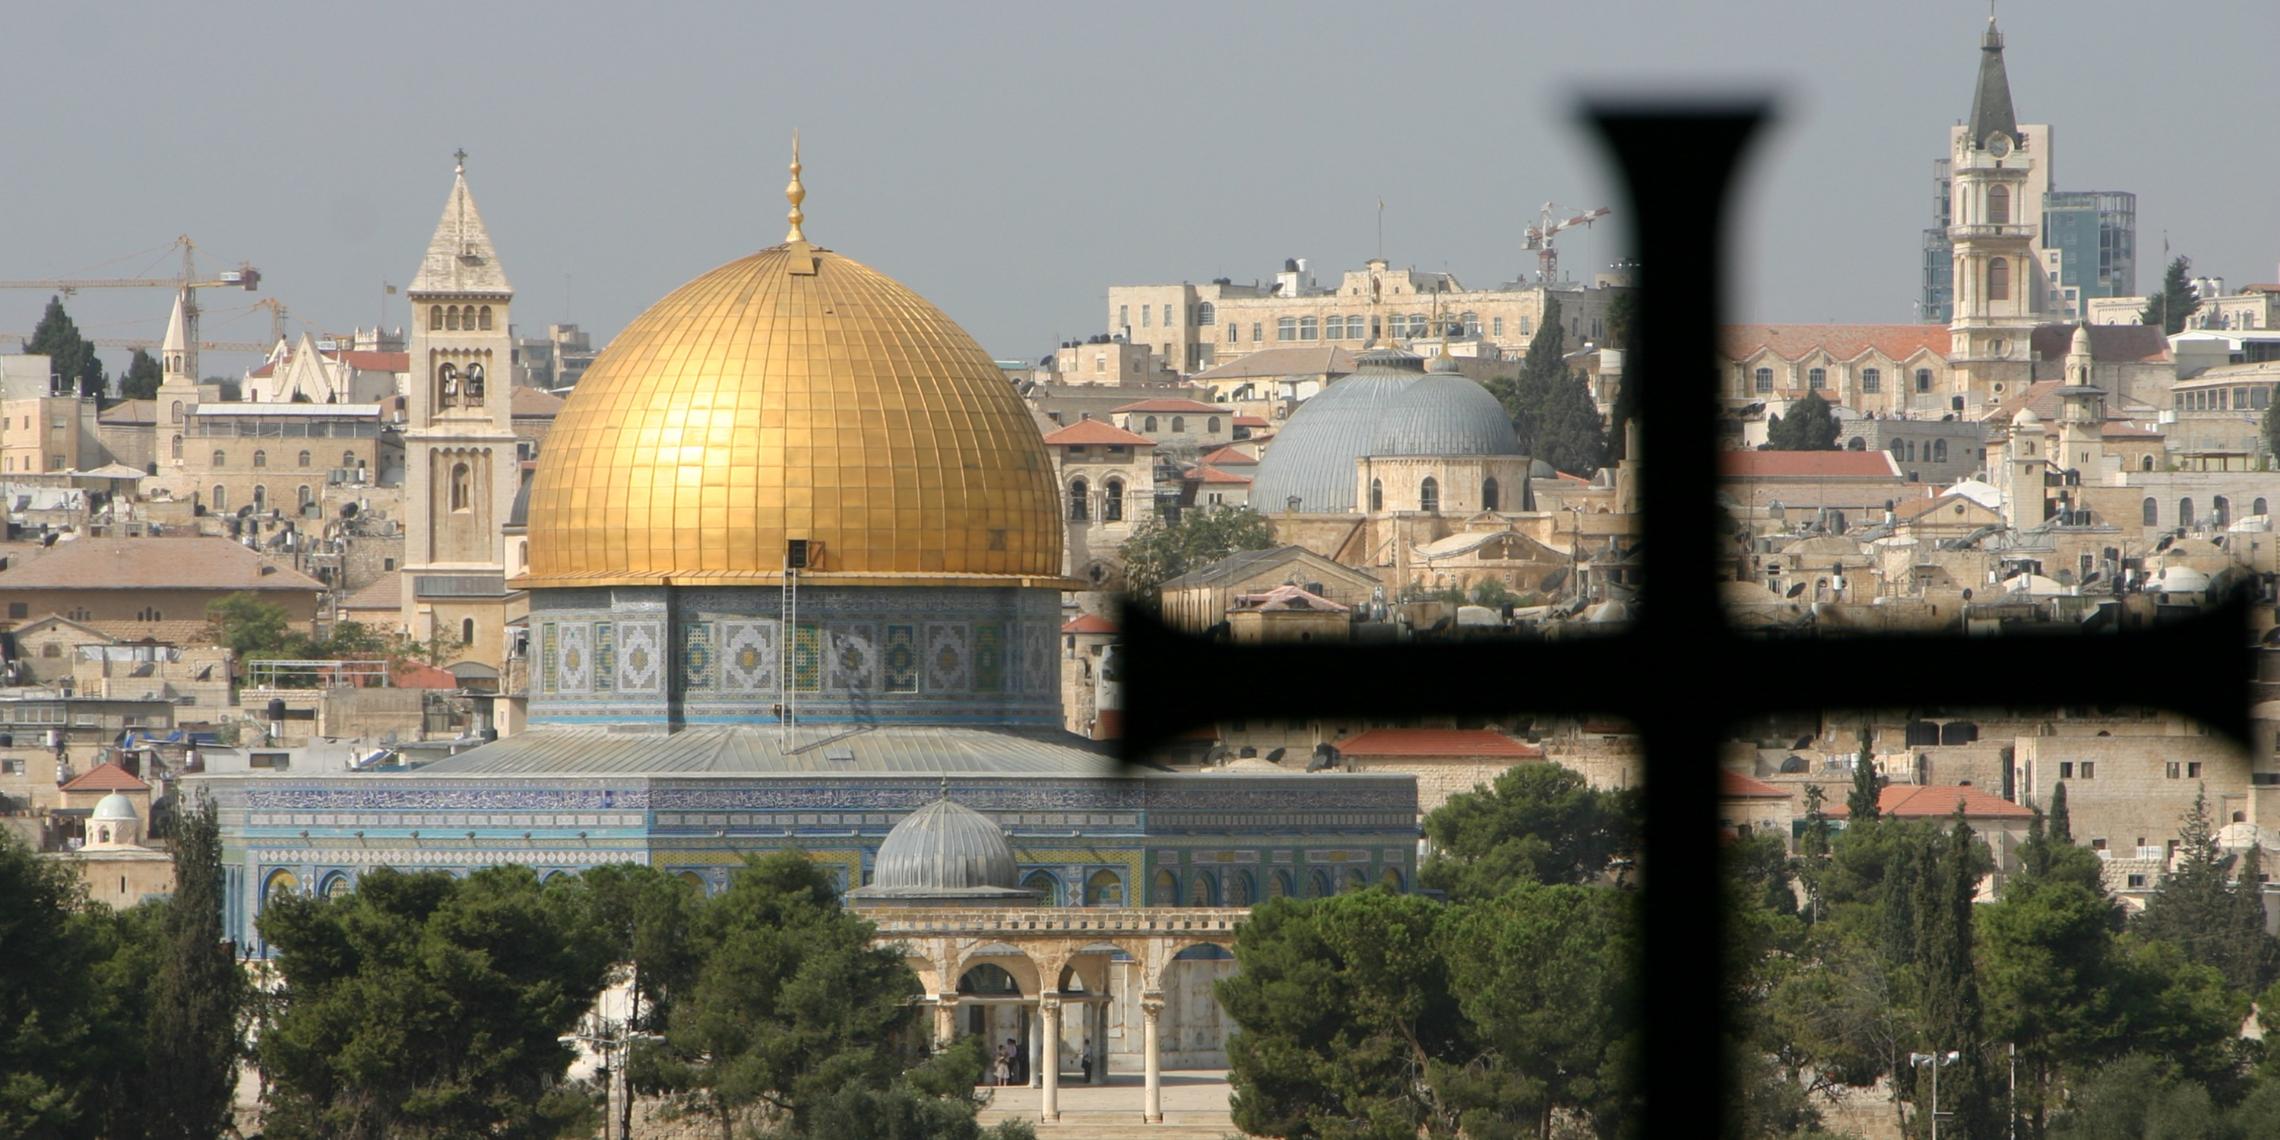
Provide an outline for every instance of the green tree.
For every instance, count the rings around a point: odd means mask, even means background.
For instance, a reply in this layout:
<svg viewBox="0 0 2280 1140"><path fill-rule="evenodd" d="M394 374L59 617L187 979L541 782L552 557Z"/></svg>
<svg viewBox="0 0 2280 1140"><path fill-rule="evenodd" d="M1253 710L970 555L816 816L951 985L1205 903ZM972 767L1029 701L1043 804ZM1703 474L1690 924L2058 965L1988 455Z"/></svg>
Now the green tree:
<svg viewBox="0 0 2280 1140"><path fill-rule="evenodd" d="M1880 785L1872 755L1869 737L1863 733L1854 764L1852 784L1847 800L1848 820L1853 824L1875 821L1882 815L1879 803Z"/></svg>
<svg viewBox="0 0 2280 1140"><path fill-rule="evenodd" d="M1564 331L1557 299L1548 297L1542 319L1516 376L1498 377L1487 385L1511 419L1523 453L1546 462L1558 470L1588 475L1605 464L1607 457L1606 428L1583 378L1569 371L1565 361Z"/></svg>
<svg viewBox="0 0 2280 1140"><path fill-rule="evenodd" d="M1792 404L1788 416L1772 415L1768 421L1768 449L1796 451L1836 450L1840 426L1829 403L1816 391L1808 391L1804 397Z"/></svg>
<svg viewBox="0 0 2280 1140"><path fill-rule="evenodd" d="M52 296L30 340L23 344L23 352L49 356L51 373L61 377L64 392L92 396L104 394L107 385L105 375L93 344L81 335L76 325L66 312L60 298Z"/></svg>
<svg viewBox="0 0 2280 1140"><path fill-rule="evenodd" d="M2150 298L2140 317L2141 324L2160 326L2165 335L2174 335L2182 330L2188 317L2201 305L2201 298L2191 285L2191 263L2187 257L2181 255L2174 258L2166 269L2161 290Z"/></svg>
<svg viewBox="0 0 2280 1140"><path fill-rule="evenodd" d="M240 591L215 600L207 606L208 636L210 643L229 649L241 660L277 654L292 642L289 613L280 605L263 601L253 593Z"/></svg>
<svg viewBox="0 0 2280 1140"><path fill-rule="evenodd" d="M136 1098L151 1124L144 1134L196 1140L221 1134L228 1129L249 987L223 931L223 876L220 833L215 802L201 794L192 808L180 814L174 837L175 890L164 906L157 970L149 979L148 1064Z"/></svg>
<svg viewBox="0 0 2280 1140"><path fill-rule="evenodd" d="M1303 1139L1321 1137L1455 1136L1460 1108L1448 1102L1436 1080L1462 1074L1480 1050L1450 988L1448 959L1437 929L1447 908L1424 897L1369 890L1315 900L1272 899L1255 908L1239 931L1235 949L1239 972L1218 982L1217 997L1236 1028L1227 1041L1233 1122L1246 1133Z"/></svg>
<svg viewBox="0 0 2280 1140"><path fill-rule="evenodd" d="M885 1088L901 1068L892 1044L914 1025L919 1009L908 1001L919 986L898 949L874 945L872 923L840 906L830 877L798 850L748 859L724 893L706 902L690 935L699 956L689 985L671 1000L664 1040L651 1048L636 1048L630 1073L637 1088L673 1093L685 1107L713 1116L727 1140L738 1119L756 1109L788 1117L791 1128L810 1130L823 1106L848 1085Z"/></svg>
<svg viewBox="0 0 2280 1140"><path fill-rule="evenodd" d="M137 347L133 353L127 369L120 378L120 394L123 399L149 399L155 397L163 378L163 371L158 361L145 350Z"/></svg>
<svg viewBox="0 0 2280 1140"><path fill-rule="evenodd" d="M1963 818L1960 804L1944 844L1915 883L1917 927L1914 959L1919 987L1915 1004L1921 1010L1919 1028L1924 1053L1942 1054L1954 1050L1960 1057L1939 1074L1939 1111L1949 1114L1956 1136L1992 1136L2000 1132L2001 1115L1984 1058L1985 1027L1974 955L1974 901L1979 881L1991 866L1991 857ZM1919 1081L1914 1098L1920 1109L1930 1106L1930 1097Z"/></svg>
<svg viewBox="0 0 2280 1140"><path fill-rule="evenodd" d="M1644 1093L1632 1069L1642 1049L1637 980L1638 895L1601 887L1520 883L1497 897L1450 909L1439 940L1459 1007L1479 1037L1482 1056L1459 1069L1436 1075L1467 1136L1511 1134L1510 1125L1523 1122L1538 1137L1552 1137L1555 1112L1587 1116L1596 1136L1637 1135Z"/></svg>
<svg viewBox="0 0 2280 1140"><path fill-rule="evenodd" d="M2066 784L2062 781L2055 785L2052 797L2049 824L2049 836L2054 843L2073 844Z"/></svg>
<svg viewBox="0 0 2280 1140"><path fill-rule="evenodd" d="M1265 549L1274 545L1274 532L1267 518L1248 506L1211 510L1196 509L1182 512L1177 522L1167 524L1154 516L1143 520L1120 548L1127 600L1153 606L1162 583L1240 551Z"/></svg>
<svg viewBox="0 0 2280 1140"><path fill-rule="evenodd" d="M1805 826L1799 840L1797 878L1806 891L1805 919L1809 922L1817 922L1824 889L1823 882L1832 845L1832 832L1824 808L1826 793L1819 784L1807 785L1805 796L1806 806Z"/></svg>
<svg viewBox="0 0 2280 1140"><path fill-rule="evenodd" d="M2180 825L2179 845L2173 869L2160 881L2134 925L2143 936L2175 943L2191 960L2218 969L2229 988L2248 995L2260 991L2273 981L2276 949L2264 927L2259 888L2251 882L2238 892L2230 884L2234 859L2217 842L2203 786Z"/></svg>
<svg viewBox="0 0 2280 1140"><path fill-rule="evenodd" d="M2057 1106L2065 1071L2107 1055L2115 1032L2117 970L2115 936L2121 925L2120 908L2094 877L2086 884L2078 874L2057 870L2059 860L2046 837L2031 838L2022 856L2028 868L2007 883L2002 900L1979 911L1979 963L1986 990L1988 1036L2017 1046L2018 1106L2030 1136L2041 1136L2049 1110ZM2079 848L2063 847L2088 859L2095 877L2097 860Z"/></svg>
<svg viewBox="0 0 2280 1140"><path fill-rule="evenodd" d="M0 1135L41 1138L82 1136L98 1132L101 1074L93 1065L97 992L88 964L100 948L100 929L89 920L83 889L65 864L39 858L10 829L0 829L0 970Z"/></svg>
<svg viewBox="0 0 2280 1140"><path fill-rule="evenodd" d="M564 1095L563 1078L573 1052L559 1041L589 1008L607 979L607 941L578 920L583 913L568 890L544 888L527 866L479 869L462 880L440 872L408 874L381 867L362 876L355 892L334 899L283 893L268 900L257 925L273 951L284 988L279 1010L259 1041L260 1064L272 1083L268 1135L353 1137L552 1136L591 1113L582 1095Z"/></svg>
<svg viewBox="0 0 2280 1140"><path fill-rule="evenodd" d="M1630 791L1593 789L1580 774L1554 763L1531 763L1508 768L1486 789L1456 794L1425 818L1424 829L1436 849L1420 871L1421 884L1443 890L1456 901L1494 897L1518 882L1580 883L1593 881L1606 871L1610 860L1635 848L1638 836L1638 803Z"/></svg>

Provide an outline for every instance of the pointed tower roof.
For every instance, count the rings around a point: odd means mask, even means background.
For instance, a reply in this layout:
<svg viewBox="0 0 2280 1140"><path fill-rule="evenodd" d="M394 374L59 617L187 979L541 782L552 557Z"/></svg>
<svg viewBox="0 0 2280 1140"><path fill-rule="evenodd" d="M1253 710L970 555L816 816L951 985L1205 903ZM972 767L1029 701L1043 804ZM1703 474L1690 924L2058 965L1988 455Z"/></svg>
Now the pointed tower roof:
<svg viewBox="0 0 2280 1140"><path fill-rule="evenodd" d="M460 154L452 189L420 268L408 288L408 293L475 294L509 294L513 293L470 192L464 172L464 152Z"/></svg>
<svg viewBox="0 0 2280 1140"><path fill-rule="evenodd" d="M175 297L169 322L161 347L161 353L178 353L187 349L186 320L183 294L178 291Z"/></svg>
<svg viewBox="0 0 2280 1140"><path fill-rule="evenodd" d="M1992 132L1999 131L2016 141L2019 137L2003 56L2004 39L1991 15L1982 42L1979 70L1969 121L1969 141L1974 148L1983 147Z"/></svg>

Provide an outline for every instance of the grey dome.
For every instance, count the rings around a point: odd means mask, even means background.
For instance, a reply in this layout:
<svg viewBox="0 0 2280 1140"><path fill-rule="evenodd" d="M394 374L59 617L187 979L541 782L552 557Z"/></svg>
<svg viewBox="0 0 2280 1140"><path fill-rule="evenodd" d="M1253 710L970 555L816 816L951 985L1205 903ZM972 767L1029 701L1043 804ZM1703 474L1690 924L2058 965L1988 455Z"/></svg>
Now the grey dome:
<svg viewBox="0 0 2280 1140"><path fill-rule="evenodd" d="M1402 393L1386 411L1370 441L1370 456L1426 456L1515 455L1521 450L1501 403L1479 383L1455 373L1434 373L1415 382Z"/></svg>
<svg viewBox="0 0 2280 1140"><path fill-rule="evenodd" d="M891 828L877 852L872 883L852 893L859 899L1014 898L1031 894L1018 887L1018 866L1005 833L986 816L944 797L911 813Z"/></svg>
<svg viewBox="0 0 2280 1140"><path fill-rule="evenodd" d="M1300 500L1298 510L1307 513L1340 513L1356 511L1356 461L1372 452L1371 445L1380 423L1409 388L1426 378L1416 356L1389 350L1373 350L1362 355L1356 372L1330 383L1325 389L1300 405L1282 427L1254 473L1250 501L1257 510L1269 514L1284 510L1293 496Z"/></svg>
<svg viewBox="0 0 2280 1140"><path fill-rule="evenodd" d="M90 816L91 820L110 821L135 820L139 818L131 800L121 793L114 792L105 796L97 803Z"/></svg>

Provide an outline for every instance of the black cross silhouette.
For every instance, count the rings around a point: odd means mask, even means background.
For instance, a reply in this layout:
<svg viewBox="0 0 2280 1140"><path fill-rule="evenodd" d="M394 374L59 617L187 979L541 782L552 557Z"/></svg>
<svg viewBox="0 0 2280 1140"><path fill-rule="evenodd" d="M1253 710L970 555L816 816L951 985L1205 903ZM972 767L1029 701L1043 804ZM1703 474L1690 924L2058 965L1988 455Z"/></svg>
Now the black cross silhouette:
<svg viewBox="0 0 2280 1140"><path fill-rule="evenodd" d="M2212 614L2152 631L2089 638L1909 636L1773 641L1742 636L1722 615L1712 561L1726 538L1716 500L1716 339L1728 195L1746 145L1768 117L1765 101L1689 105L1598 101L1583 108L1627 185L1637 246L1637 313L1626 362L1642 395L1642 495L1645 595L1636 620L1619 633L1553 644L1464 642L1360 648L1313 645L1213 646L1180 635L1132 610L1126 620L1128 755L1139 756L1193 724L1244 717L1404 717L1533 711L1620 714L1639 728L1646 752L1643 963L1647 1136L1692 1136L1715 1131L1722 1075L1717 753L1732 723L1768 711L1981 704L1990 688L2020 708L2113 702L2170 708L2245 741L2251 660L2242 598Z"/></svg>

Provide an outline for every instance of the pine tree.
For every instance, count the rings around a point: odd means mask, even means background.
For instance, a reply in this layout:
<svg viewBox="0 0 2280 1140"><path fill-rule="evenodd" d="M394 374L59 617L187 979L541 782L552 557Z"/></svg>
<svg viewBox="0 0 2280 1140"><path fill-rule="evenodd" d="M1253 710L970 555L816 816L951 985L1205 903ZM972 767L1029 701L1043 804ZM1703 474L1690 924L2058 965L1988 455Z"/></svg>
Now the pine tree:
<svg viewBox="0 0 2280 1140"><path fill-rule="evenodd" d="M1582 376L1570 372L1565 363L1564 334L1557 298L1547 298L1542 322L1533 337L1517 377L1500 377L1486 385L1506 409L1523 452L1567 473L1589 474L1605 464L1607 456L1606 428Z"/></svg>
<svg viewBox="0 0 2280 1140"><path fill-rule="evenodd" d="M2150 299L2140 318L2142 324L2160 326L2166 335L2173 335L2182 330L2187 319L2200 305L2201 299L2190 283L2190 259L2181 255L2172 260L2166 271L2161 291Z"/></svg>
<svg viewBox="0 0 2280 1140"><path fill-rule="evenodd" d="M136 348L127 369L120 379L120 396L127 399L148 399L154 397L163 378L163 371L158 361L145 350Z"/></svg>
<svg viewBox="0 0 2280 1140"><path fill-rule="evenodd" d="M23 344L23 352L49 356L51 373L61 377L64 394L74 391L82 395L101 395L106 389L105 375L92 343L82 336L57 296L52 296L30 341Z"/></svg>
<svg viewBox="0 0 2280 1140"><path fill-rule="evenodd" d="M2181 821L2175 863L2148 900L2134 927L2147 937L2172 942L2191 960L2220 970L2228 988L2253 994L2271 979L2273 953L2263 929L2261 897L2253 883L2238 891L2230 883L2234 857L2222 851L2211 822L2204 784L2191 809Z"/></svg>
<svg viewBox="0 0 2280 1140"><path fill-rule="evenodd" d="M148 1028L149 1065L139 1094L152 1137L171 1136L191 1140L218 1135L228 1129L233 1098L241 1014L248 998L246 976L237 966L223 930L223 876L218 818L214 801L201 795L194 808L182 814L174 851L176 888L166 907L158 968L154 976Z"/></svg>
<svg viewBox="0 0 2280 1140"><path fill-rule="evenodd" d="M1864 733L1861 739L1861 745L1855 760L1852 788L1846 802L1850 819L1854 824L1876 821L1880 816L1879 797L1879 783L1875 770L1868 736Z"/></svg>

